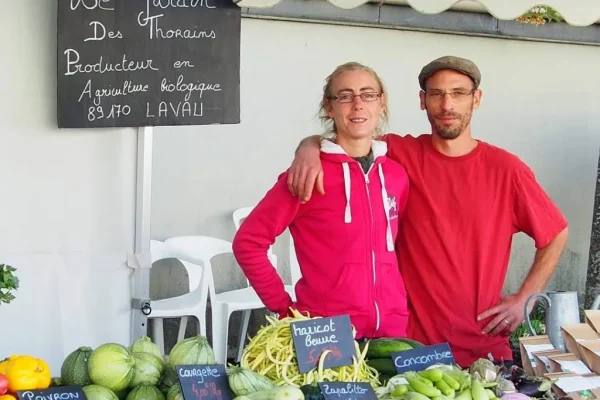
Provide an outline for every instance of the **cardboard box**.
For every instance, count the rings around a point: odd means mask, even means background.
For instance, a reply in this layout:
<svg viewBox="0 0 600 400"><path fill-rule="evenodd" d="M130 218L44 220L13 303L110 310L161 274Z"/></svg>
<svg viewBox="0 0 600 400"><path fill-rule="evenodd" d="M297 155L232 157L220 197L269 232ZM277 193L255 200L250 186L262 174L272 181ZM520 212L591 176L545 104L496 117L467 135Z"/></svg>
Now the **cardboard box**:
<svg viewBox="0 0 600 400"><path fill-rule="evenodd" d="M592 327L596 332L600 333L600 310L586 310L584 311L585 317L585 323L586 323Z"/></svg>
<svg viewBox="0 0 600 400"><path fill-rule="evenodd" d="M582 357L579 344L584 341L595 340L600 339L600 337L596 331L592 327L586 323L560 326L563 335L567 351L574 354L581 359Z"/></svg>
<svg viewBox="0 0 600 400"><path fill-rule="evenodd" d="M574 400L593 400L600 399L600 376L594 375L580 376L569 373L550 373L545 376L550 379L557 379L553 386L552 390L557 397L569 396Z"/></svg>
<svg viewBox="0 0 600 400"><path fill-rule="evenodd" d="M550 372L551 370L551 363L547 356L555 355L566 354L557 348L552 350L548 350L544 351L534 352L532 354L535 360L535 364L534 371L535 375L541 377Z"/></svg>
<svg viewBox="0 0 600 400"><path fill-rule="evenodd" d="M580 344L582 359L591 371L597 374L600 374L600 340L589 341L581 342Z"/></svg>
<svg viewBox="0 0 600 400"><path fill-rule="evenodd" d="M539 336L535 336L523 337L519 339L521 356L523 367L527 374L532 376L535 375L534 369L536 365L535 360L532 353L535 352L551 350L555 350L554 346L550 342L548 335L541 335Z"/></svg>
<svg viewBox="0 0 600 400"><path fill-rule="evenodd" d="M575 355L571 353L563 353L563 354L547 356L550 362L551 368L550 372L570 372L577 375L588 375L593 373L587 366L584 362Z"/></svg>

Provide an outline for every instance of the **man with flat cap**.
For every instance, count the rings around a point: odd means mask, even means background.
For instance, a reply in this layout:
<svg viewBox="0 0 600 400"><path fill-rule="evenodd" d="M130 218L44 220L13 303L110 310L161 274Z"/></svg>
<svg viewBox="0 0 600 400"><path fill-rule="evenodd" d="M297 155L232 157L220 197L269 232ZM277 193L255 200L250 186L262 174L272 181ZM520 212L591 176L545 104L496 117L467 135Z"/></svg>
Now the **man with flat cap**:
<svg viewBox="0 0 600 400"><path fill-rule="evenodd" d="M471 60L446 55L424 66L418 77L420 88L420 108L426 113L431 125L431 133L416 136L388 134L381 139L388 144L388 157L404 166L410 178L409 196L396 246L400 268L404 278L410 306L409 337L430 344L449 342L458 365L467 366L479 358L490 358L497 362L513 360L508 337L524 320L526 299L532 294L544 290L555 269L568 237L567 220L537 181L531 169L515 155L471 136L471 114L479 107L482 96L480 70ZM304 202L310 199L316 181L319 195L326 195L322 188L322 171L319 156L319 136L311 136L302 141L289 172L288 184L291 192ZM503 297L502 293L509 262L512 238L516 232L524 232L533 239L536 251L534 261L518 292Z"/></svg>

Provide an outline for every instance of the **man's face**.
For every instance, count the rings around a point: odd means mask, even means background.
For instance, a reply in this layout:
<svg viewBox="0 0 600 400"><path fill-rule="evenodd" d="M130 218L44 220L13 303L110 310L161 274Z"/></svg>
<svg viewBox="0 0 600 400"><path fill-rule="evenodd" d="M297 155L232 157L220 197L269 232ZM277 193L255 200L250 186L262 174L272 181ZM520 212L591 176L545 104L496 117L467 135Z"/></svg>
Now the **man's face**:
<svg viewBox="0 0 600 400"><path fill-rule="evenodd" d="M457 138L469 127L473 110L478 108L482 94L480 90L475 90L473 81L468 76L453 70L439 70L426 81L426 90L420 93L420 105L422 110L426 110L428 118L431 124L433 133L446 140L451 140Z"/></svg>

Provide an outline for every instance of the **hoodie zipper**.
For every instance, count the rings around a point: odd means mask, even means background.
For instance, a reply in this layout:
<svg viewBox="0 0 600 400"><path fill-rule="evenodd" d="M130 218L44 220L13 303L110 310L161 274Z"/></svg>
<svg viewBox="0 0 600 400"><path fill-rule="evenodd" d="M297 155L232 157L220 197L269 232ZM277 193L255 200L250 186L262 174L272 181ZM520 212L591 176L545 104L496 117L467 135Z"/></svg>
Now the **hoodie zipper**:
<svg viewBox="0 0 600 400"><path fill-rule="evenodd" d="M380 315L379 308L377 302L375 298L376 288L376 265L375 252L372 244L371 247L372 261L373 283L373 298L376 314L376 322L375 333L379 329L380 321ZM371 198L370 194L369 185L370 181L368 175L372 169L375 163L373 163L366 174L364 174L366 186L366 190L368 199L370 213L371 219L371 243L373 242L374 220Z"/></svg>

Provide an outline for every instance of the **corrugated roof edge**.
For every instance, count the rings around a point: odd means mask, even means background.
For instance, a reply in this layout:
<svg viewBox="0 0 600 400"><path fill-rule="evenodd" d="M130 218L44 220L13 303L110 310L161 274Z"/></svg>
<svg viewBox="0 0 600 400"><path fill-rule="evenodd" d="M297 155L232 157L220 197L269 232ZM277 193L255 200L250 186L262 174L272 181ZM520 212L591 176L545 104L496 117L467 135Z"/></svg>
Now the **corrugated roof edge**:
<svg viewBox="0 0 600 400"><path fill-rule="evenodd" d="M390 4L367 3L351 9L342 9L325 0L279 0L274 6L263 8L243 8L242 12L244 17L346 25L363 26L392 29L421 31L522 40L567 43L600 46L600 25L591 25L583 27L572 26L564 22L554 22L539 26L508 20L500 20L487 13L449 10L438 14L428 15L415 10L410 6Z"/></svg>

